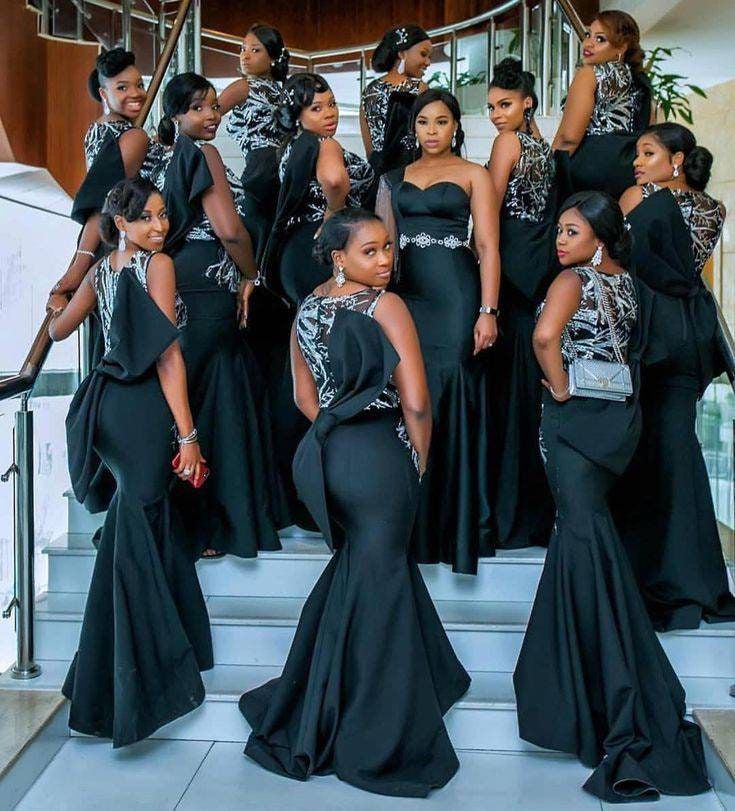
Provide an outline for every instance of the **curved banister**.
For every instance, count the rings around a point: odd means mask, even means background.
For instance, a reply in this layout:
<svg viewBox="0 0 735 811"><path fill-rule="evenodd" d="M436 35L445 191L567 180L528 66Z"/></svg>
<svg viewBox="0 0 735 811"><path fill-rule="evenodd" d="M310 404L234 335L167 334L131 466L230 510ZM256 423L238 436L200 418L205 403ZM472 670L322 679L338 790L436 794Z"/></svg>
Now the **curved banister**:
<svg viewBox="0 0 735 811"><path fill-rule="evenodd" d="M11 398L29 391L33 388L52 345L48 330L51 318L47 313L34 338L28 353L17 374L0 379L0 401ZM145 103L135 121L135 126L143 126L164 78L185 22L192 0L181 0L175 19L150 83ZM108 2L108 6L116 5Z"/></svg>

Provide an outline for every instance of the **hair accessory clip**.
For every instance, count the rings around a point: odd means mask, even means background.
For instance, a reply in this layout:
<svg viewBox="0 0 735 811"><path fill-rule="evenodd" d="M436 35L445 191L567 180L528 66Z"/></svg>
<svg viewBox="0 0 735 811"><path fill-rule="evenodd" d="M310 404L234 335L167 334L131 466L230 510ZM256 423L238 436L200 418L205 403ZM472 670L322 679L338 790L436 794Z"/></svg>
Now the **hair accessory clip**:
<svg viewBox="0 0 735 811"><path fill-rule="evenodd" d="M285 91L287 102L290 106L295 106L295 94L293 89L291 88Z"/></svg>
<svg viewBox="0 0 735 811"><path fill-rule="evenodd" d="M407 31L405 27L395 29L396 45L403 45L407 44L408 40L408 35Z"/></svg>

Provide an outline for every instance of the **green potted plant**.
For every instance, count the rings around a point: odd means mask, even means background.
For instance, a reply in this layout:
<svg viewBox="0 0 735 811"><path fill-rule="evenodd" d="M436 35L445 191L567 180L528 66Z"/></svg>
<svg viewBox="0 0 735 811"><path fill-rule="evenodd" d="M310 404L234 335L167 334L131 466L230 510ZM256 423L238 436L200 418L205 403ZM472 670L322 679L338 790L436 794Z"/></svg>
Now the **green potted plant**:
<svg viewBox="0 0 735 811"><path fill-rule="evenodd" d="M666 48L658 46L647 53L647 59L644 67L651 83L653 101L663 113L665 120L681 118L691 126L693 119L688 92L693 93L703 98L707 97L706 93L698 86L684 81L687 77L679 74L665 72L664 64L673 54L674 50L685 50L679 47Z"/></svg>

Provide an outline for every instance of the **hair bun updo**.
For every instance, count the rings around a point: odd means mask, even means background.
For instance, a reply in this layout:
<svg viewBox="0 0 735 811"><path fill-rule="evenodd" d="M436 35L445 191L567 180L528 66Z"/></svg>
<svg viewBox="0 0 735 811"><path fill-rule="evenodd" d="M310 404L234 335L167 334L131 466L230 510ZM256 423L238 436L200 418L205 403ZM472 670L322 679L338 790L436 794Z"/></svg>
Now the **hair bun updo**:
<svg viewBox="0 0 735 811"><path fill-rule="evenodd" d="M97 56L95 66L88 78L88 90L93 99L98 102L102 101L100 89L103 80L111 78L119 74L127 68L135 64L135 53L119 47L101 53Z"/></svg>
<svg viewBox="0 0 735 811"><path fill-rule="evenodd" d="M489 86L507 90L519 91L523 96L532 98L532 109L534 113L538 106L538 99L535 89L535 75L531 72L523 69L521 60L510 56L505 58L495 66Z"/></svg>
<svg viewBox="0 0 735 811"><path fill-rule="evenodd" d="M359 226L367 222L378 222L382 223L382 219L374 212L359 208L343 208L324 221L318 237L315 241L312 252L313 258L321 265L327 267L333 267L332 252L342 250L346 247L354 231Z"/></svg>
<svg viewBox="0 0 735 811"><path fill-rule="evenodd" d="M574 194L567 198L559 209L559 218L566 211L575 208L588 223L596 236L606 247L609 256L625 269L629 268L632 254L633 240L627 226L620 206L616 200L607 193L599 191L582 191Z"/></svg>

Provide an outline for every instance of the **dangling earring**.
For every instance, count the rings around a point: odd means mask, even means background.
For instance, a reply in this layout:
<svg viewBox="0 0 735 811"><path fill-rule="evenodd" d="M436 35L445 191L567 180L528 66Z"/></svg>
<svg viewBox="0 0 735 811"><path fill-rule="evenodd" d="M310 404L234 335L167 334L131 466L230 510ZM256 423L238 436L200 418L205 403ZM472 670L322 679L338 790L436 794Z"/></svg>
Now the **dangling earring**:
<svg viewBox="0 0 735 811"><path fill-rule="evenodd" d="M342 287L346 282L346 276L344 272L344 268L337 264L336 269L337 271L335 275L335 280L338 287Z"/></svg>
<svg viewBox="0 0 735 811"><path fill-rule="evenodd" d="M451 149L455 149L457 145L457 138L456 129L455 131L452 138L451 145Z"/></svg>
<svg viewBox="0 0 735 811"><path fill-rule="evenodd" d="M622 60L622 52L619 52L617 58L617 62L621 62Z"/></svg>
<svg viewBox="0 0 735 811"><path fill-rule="evenodd" d="M524 120L526 132L530 134L532 130L531 129L531 121L533 116L533 112L531 108L526 108L524 111Z"/></svg>
<svg viewBox="0 0 735 811"><path fill-rule="evenodd" d="M678 178L678 177L680 173L679 166L675 164L674 164L673 168L672 177L674 179Z"/></svg>
<svg viewBox="0 0 735 811"><path fill-rule="evenodd" d="M178 139L180 131L180 124L178 120L174 118L173 122L174 126L174 144Z"/></svg>
<svg viewBox="0 0 735 811"><path fill-rule="evenodd" d="M415 139L415 149L418 151L420 151L420 142L418 136L416 136Z"/></svg>
<svg viewBox="0 0 735 811"><path fill-rule="evenodd" d="M397 72L400 74L404 74L405 72L405 59L401 57L399 64L397 68Z"/></svg>
<svg viewBox="0 0 735 811"><path fill-rule="evenodd" d="M121 229L119 233L118 250L121 251L125 251L126 247L126 231Z"/></svg>
<svg viewBox="0 0 735 811"><path fill-rule="evenodd" d="M593 267L597 267L601 264L602 260L602 255L603 251L602 244L598 243L597 249L593 255L590 262Z"/></svg>
<svg viewBox="0 0 735 811"><path fill-rule="evenodd" d="M107 100L105 97L102 97L103 114L105 115L109 115L111 111Z"/></svg>

